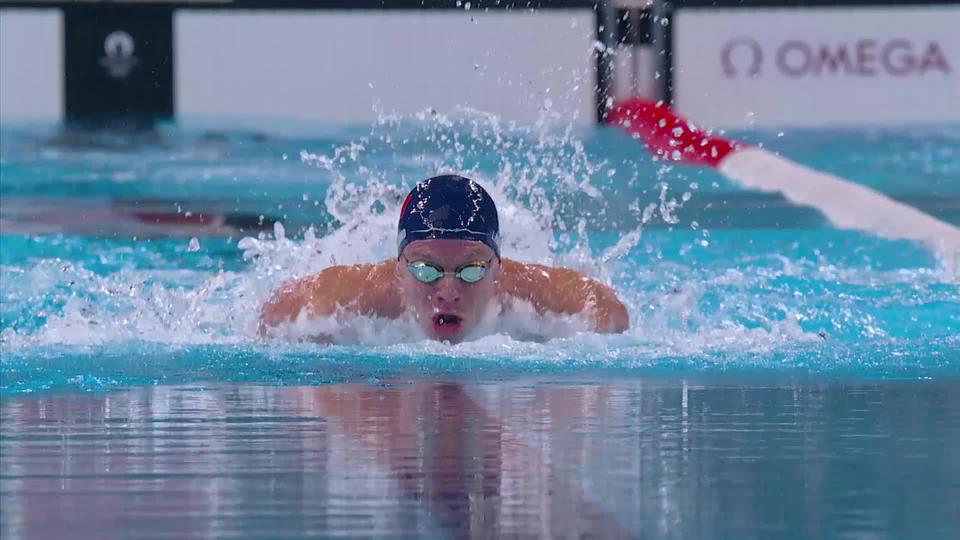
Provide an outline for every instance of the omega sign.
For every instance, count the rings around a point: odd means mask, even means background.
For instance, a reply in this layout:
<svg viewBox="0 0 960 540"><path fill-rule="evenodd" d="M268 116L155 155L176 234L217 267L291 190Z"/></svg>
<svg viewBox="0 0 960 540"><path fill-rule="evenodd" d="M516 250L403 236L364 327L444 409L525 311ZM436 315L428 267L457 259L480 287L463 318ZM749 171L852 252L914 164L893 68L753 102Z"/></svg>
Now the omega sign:
<svg viewBox="0 0 960 540"><path fill-rule="evenodd" d="M802 40L787 40L772 49L765 49L758 41L748 38L733 38L720 49L721 66L726 77L761 77L773 71L792 78L821 77L836 75L867 77L889 76L894 77L918 77L930 73L951 74L952 67L943 49L937 41L918 41L906 39L877 40L869 39L835 43L820 43Z"/></svg>

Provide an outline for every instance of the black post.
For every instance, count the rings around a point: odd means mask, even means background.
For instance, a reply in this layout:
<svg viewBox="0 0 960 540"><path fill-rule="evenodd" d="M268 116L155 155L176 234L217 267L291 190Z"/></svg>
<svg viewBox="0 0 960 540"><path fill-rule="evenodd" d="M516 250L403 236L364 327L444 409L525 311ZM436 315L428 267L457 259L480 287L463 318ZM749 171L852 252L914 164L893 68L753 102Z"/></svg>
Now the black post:
<svg viewBox="0 0 960 540"><path fill-rule="evenodd" d="M598 123L603 123L606 117L613 94L614 75L613 68L614 53L617 45L618 24L616 19L617 11L611 4L609 0L599 0L595 6L596 34L597 41L601 46L595 51L596 73L596 111Z"/></svg>
<svg viewBox="0 0 960 540"><path fill-rule="evenodd" d="M658 98L669 105L673 104L673 37L674 8L672 2L668 0L656 0L653 7L654 20L652 33L654 50L657 56L657 70L660 74Z"/></svg>

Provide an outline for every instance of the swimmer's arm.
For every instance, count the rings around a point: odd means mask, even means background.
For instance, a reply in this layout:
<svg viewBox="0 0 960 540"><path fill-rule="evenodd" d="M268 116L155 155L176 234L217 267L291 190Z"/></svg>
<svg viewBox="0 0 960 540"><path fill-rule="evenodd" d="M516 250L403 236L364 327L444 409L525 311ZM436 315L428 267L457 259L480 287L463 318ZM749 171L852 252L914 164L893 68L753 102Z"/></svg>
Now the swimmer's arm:
<svg viewBox="0 0 960 540"><path fill-rule="evenodd" d="M612 289L576 271L563 268L553 268L535 264L524 264L504 259L501 289L508 295L528 301L540 312L549 312L561 314L571 314L587 313L593 316L594 330L601 333L621 333L629 329L629 317L626 309Z"/></svg>
<svg viewBox="0 0 960 540"><path fill-rule="evenodd" d="M263 336L268 328L296 320L302 314L310 318L328 316L339 310L355 314L382 316L391 316L395 310L395 295L391 294L393 279L393 260L376 265L335 266L325 269L317 274L289 281L280 286L270 299L262 306L259 330Z"/></svg>

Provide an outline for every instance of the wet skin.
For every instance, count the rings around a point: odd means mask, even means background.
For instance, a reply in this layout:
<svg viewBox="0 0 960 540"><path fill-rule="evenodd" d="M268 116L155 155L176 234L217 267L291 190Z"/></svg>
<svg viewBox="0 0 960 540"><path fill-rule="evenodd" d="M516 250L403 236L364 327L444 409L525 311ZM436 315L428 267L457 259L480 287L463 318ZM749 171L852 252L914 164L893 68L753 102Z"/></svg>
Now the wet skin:
<svg viewBox="0 0 960 540"><path fill-rule="evenodd" d="M512 299L527 301L541 314L585 315L595 332L619 333L629 328L628 313L612 289L576 271L498 259L490 248L483 243L466 240L435 239L412 242L404 250L400 258L372 265L334 266L313 275L284 283L262 307L260 332L266 334L269 328L297 319L302 314L310 318L328 316L337 311L395 319L409 313L429 338L454 343L461 341L475 329L490 308L504 310ZM421 283L408 271L408 263L423 261L446 271L444 276L432 283ZM459 267L476 262L488 263L488 272L478 283L467 283L452 275Z"/></svg>

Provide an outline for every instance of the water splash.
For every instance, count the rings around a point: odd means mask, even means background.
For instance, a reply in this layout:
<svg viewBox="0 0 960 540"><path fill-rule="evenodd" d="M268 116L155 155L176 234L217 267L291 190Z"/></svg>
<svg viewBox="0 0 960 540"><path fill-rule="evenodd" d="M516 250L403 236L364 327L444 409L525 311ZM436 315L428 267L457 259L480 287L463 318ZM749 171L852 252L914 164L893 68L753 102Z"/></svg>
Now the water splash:
<svg viewBox="0 0 960 540"><path fill-rule="evenodd" d="M409 363L424 356L442 356L437 365L482 359L526 365L652 366L669 357L712 366L777 365L777 355L821 356L846 355L852 344L868 341L883 350L948 347L950 332L960 326L960 296L954 284L907 246L838 231L814 230L799 240L795 234L710 230L685 215L685 207L701 195L685 171L667 164L625 155L605 134L548 124L517 125L482 112L465 109L445 114L428 110L412 117L383 115L373 127L345 142L308 144L299 152L303 176L318 180L316 185L296 187L298 209L323 209L315 227L289 230L278 222L273 231L220 246L210 240L159 245L116 239L101 243L55 236L22 245L20 258L3 255L0 348L6 365L67 348L96 356L131 349L135 355L201 347L223 348L226 359L275 349L283 362L298 355L373 356ZM588 334L577 320L536 316L532 310L516 309L514 318L470 342L452 346L425 341L407 322L364 319L347 324L335 317L290 329L295 339L324 328L341 335L345 348L275 341L266 345L257 337L258 307L281 282L335 265L379 261L395 255L395 218L402 198L418 179L450 171L476 177L497 199L504 228L503 253L507 257L582 270L618 289L628 307L633 328L622 336ZM276 160L286 171L294 151L276 151ZM168 163L157 180L165 182L171 169ZM829 246L813 255L807 246ZM17 239L2 238L9 249Z"/></svg>

